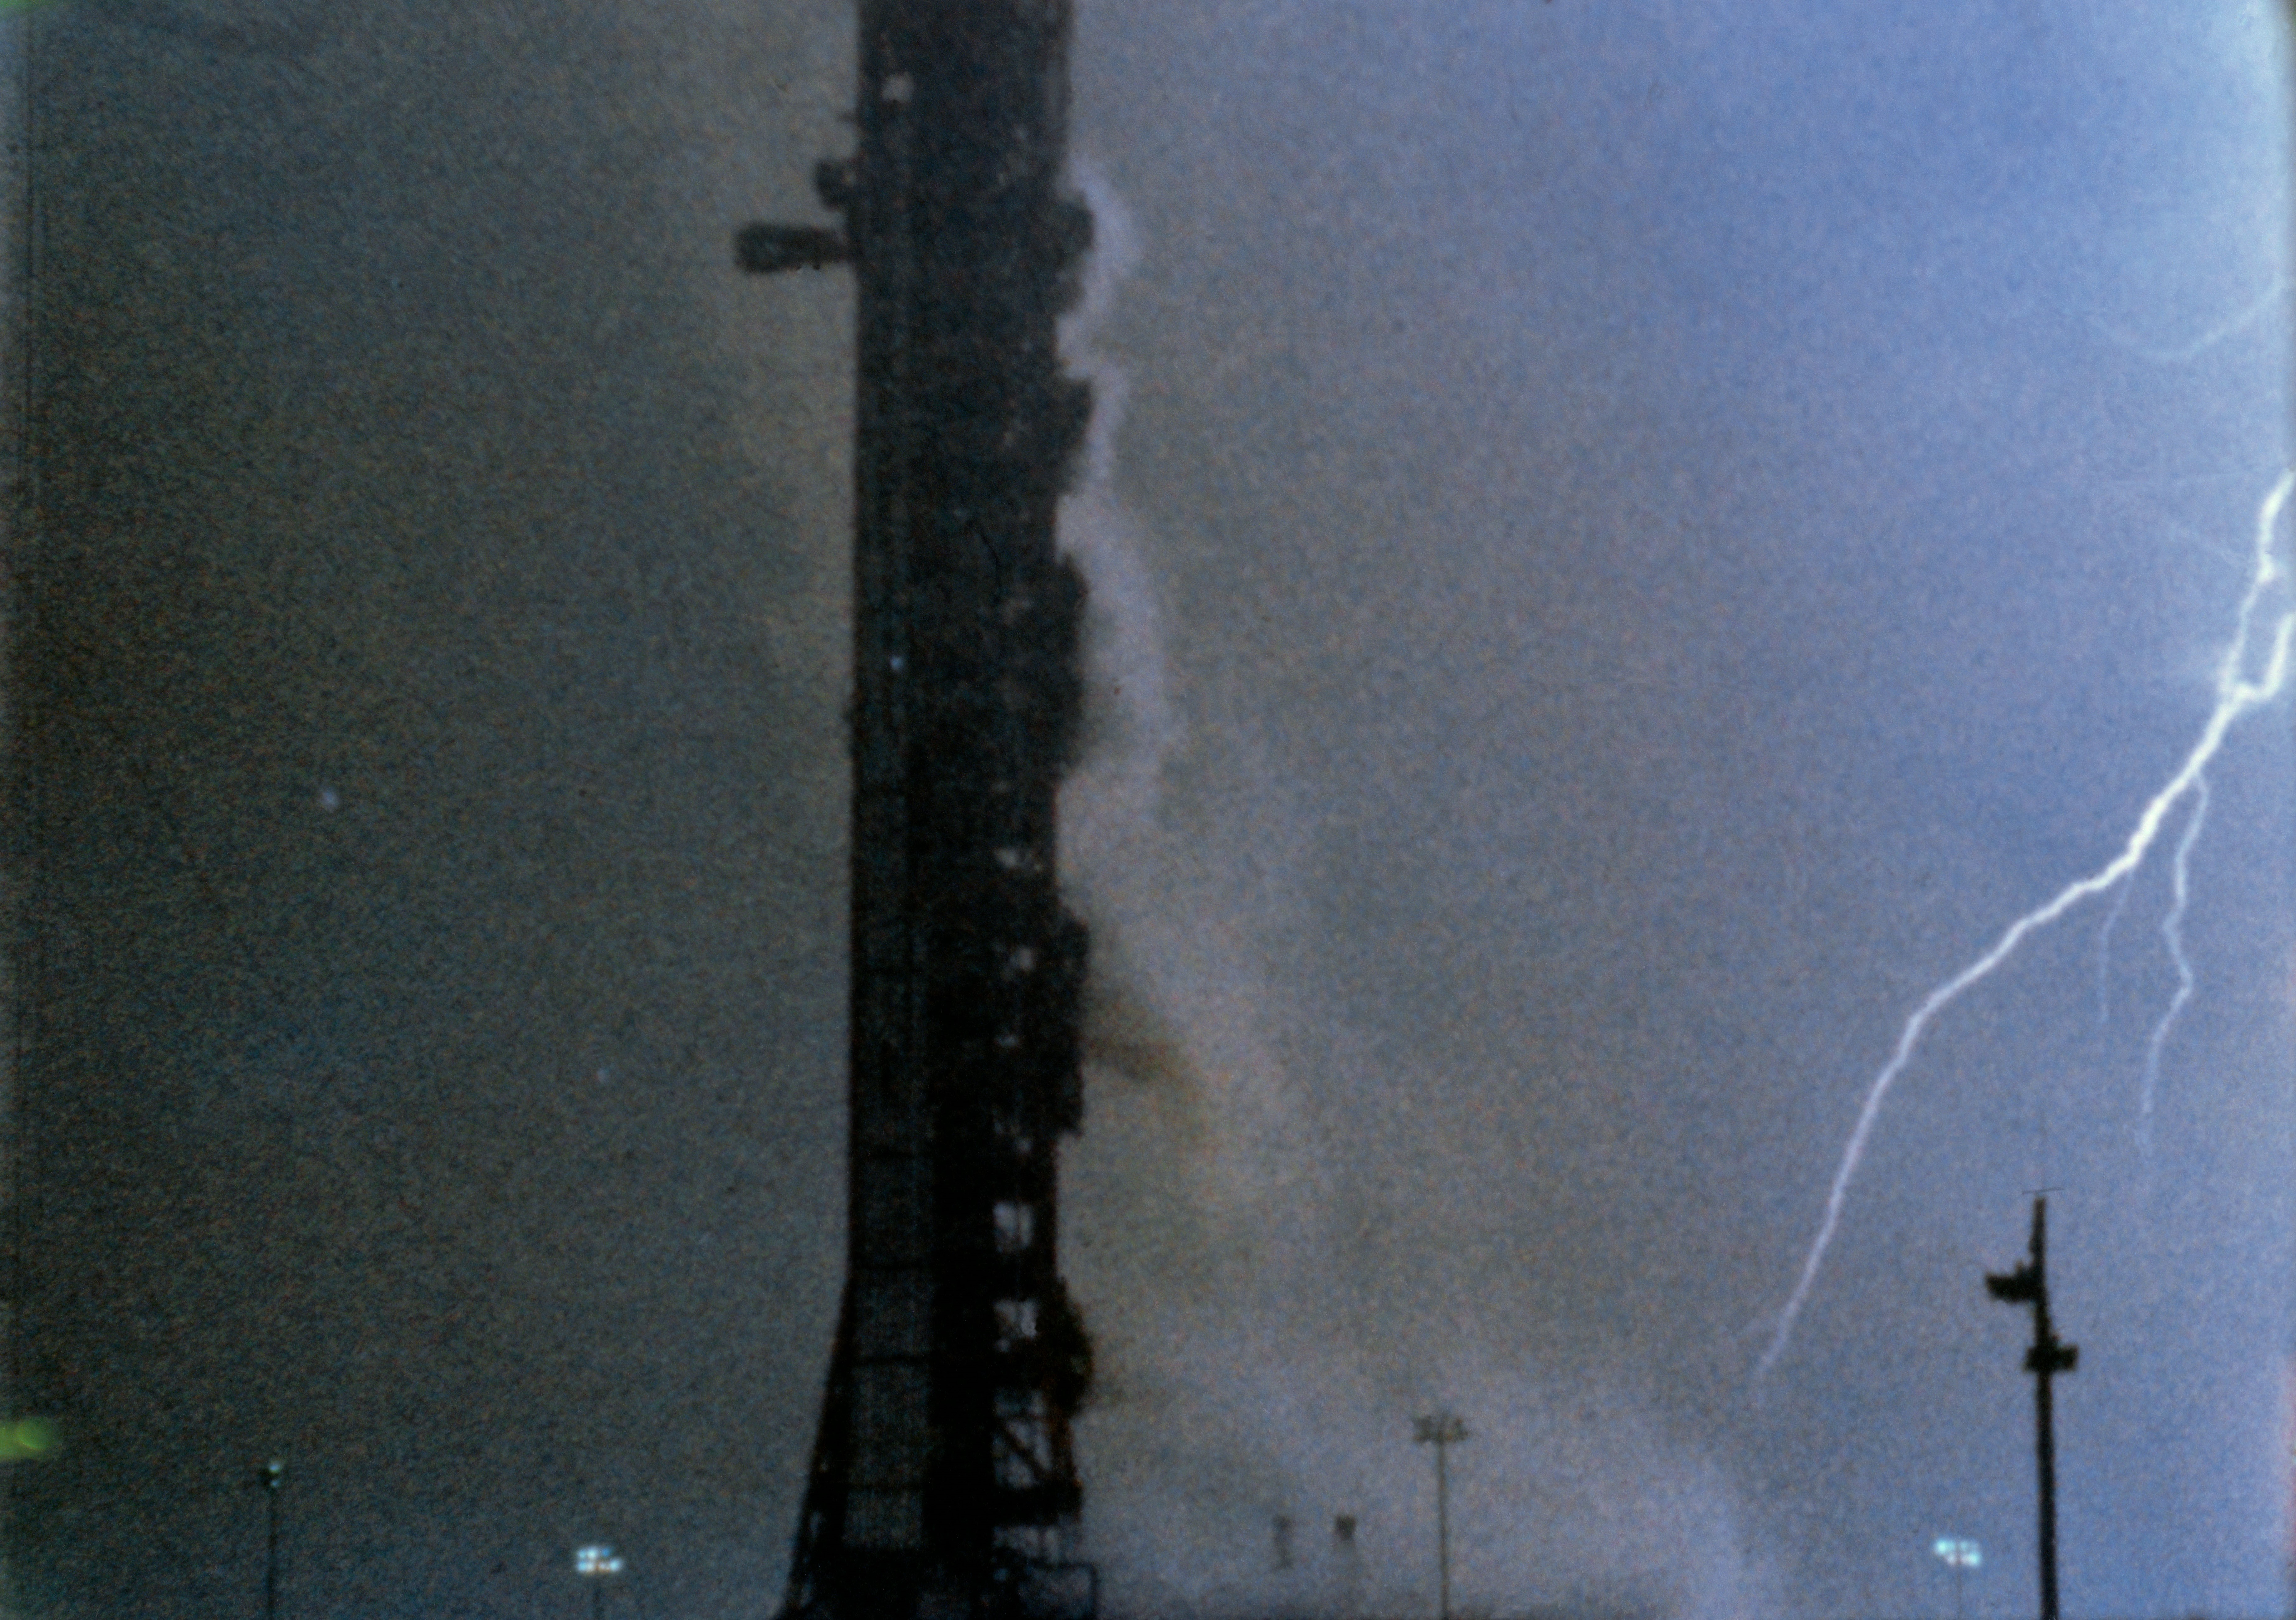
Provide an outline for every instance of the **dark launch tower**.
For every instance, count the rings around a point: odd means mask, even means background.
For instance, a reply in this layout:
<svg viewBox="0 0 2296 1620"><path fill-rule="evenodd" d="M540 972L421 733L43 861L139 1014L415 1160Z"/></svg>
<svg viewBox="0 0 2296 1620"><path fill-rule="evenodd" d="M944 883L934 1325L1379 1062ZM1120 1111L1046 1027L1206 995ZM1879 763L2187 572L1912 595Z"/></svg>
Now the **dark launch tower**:
<svg viewBox="0 0 2296 1620"><path fill-rule="evenodd" d="M1069 1428L1090 1377L1090 1349L1056 1271L1056 1142L1079 1124L1078 1005L1087 946L1056 892L1055 789L1078 728L1080 581L1054 549L1055 507L1090 412L1089 390L1061 371L1054 330L1090 235L1090 215L1065 194L1067 0L867 0L861 5L857 155L820 166L816 189L846 228L753 225L736 241L743 268L775 272L850 262L858 278L848 1279L785 1605L788 1616L980 1616L1077 1611L1091 1603L1089 1570L1069 1560L1080 1497Z"/></svg>

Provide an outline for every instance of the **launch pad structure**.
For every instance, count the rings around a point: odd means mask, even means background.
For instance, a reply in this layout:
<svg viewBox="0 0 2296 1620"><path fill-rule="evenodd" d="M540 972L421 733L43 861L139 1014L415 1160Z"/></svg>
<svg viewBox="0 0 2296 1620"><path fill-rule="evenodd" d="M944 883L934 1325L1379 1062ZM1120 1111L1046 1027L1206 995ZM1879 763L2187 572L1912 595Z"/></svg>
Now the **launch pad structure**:
<svg viewBox="0 0 2296 1620"><path fill-rule="evenodd" d="M1081 579L1055 547L1055 511L1090 416L1089 388L1061 369L1055 323L1074 297L1092 217L1066 191L1069 0L862 0L855 155L819 165L816 190L844 225L750 225L735 238L739 265L758 273L852 266L857 286L847 1279L783 1610L785 1620L1079 1615L1097 1608L1096 1576L1073 1556L1081 1498L1070 1426L1092 1376L1090 1347L1058 1273L1057 1144L1081 1119L1078 1027L1087 937L1062 904L1056 878L1056 792L1079 728Z"/></svg>

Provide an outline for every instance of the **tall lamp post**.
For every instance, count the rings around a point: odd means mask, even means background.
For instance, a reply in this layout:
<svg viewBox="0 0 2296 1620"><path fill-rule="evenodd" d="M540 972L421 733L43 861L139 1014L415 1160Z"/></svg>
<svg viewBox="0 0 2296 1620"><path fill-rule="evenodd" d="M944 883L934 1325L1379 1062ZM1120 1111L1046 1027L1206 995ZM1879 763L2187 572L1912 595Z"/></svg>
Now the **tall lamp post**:
<svg viewBox="0 0 2296 1620"><path fill-rule="evenodd" d="M575 1562L577 1572L591 1580L593 1620L603 1620L604 1578L620 1574L625 1567L625 1560L610 1547L603 1545L588 1545L576 1549Z"/></svg>
<svg viewBox="0 0 2296 1620"><path fill-rule="evenodd" d="M2033 1313L2033 1341L2025 1356L2024 1370L2035 1378L2040 1620L2059 1620L2052 1379L2056 1375L2072 1373L2078 1365L2078 1347L2063 1344L2055 1335L2050 1313L2046 1270L2046 1198L2035 1195L2028 1259L2008 1273L1987 1273L1985 1282L1991 1297L2003 1302L2030 1305Z"/></svg>
<svg viewBox="0 0 2296 1620"><path fill-rule="evenodd" d="M1934 1554L1952 1570L1954 1580L1954 1620L1965 1620L1964 1591L1966 1571L1981 1566L1981 1550L1976 1542L1964 1538L1944 1537L1934 1541L1932 1550Z"/></svg>
<svg viewBox="0 0 2296 1620"><path fill-rule="evenodd" d="M264 1591L264 1612L266 1620L276 1620L279 1567L280 1492L283 1484L284 1463L275 1459L255 1469L248 1483L264 1492L266 1503L266 1549Z"/></svg>
<svg viewBox="0 0 2296 1620"><path fill-rule="evenodd" d="M1469 1432L1461 1419L1445 1410L1414 1420L1414 1442L1434 1446L1438 1492L1439 1567L1439 1620L1450 1620L1450 1589L1448 1542L1447 1447L1469 1438Z"/></svg>

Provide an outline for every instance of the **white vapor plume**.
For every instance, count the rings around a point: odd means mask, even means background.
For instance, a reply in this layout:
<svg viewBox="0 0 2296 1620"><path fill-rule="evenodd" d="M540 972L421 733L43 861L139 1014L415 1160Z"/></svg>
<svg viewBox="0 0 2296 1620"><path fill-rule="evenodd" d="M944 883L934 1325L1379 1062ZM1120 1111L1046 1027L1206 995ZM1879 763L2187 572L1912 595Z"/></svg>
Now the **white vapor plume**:
<svg viewBox="0 0 2296 1620"><path fill-rule="evenodd" d="M1070 175L1093 215L1094 236L1078 306L1059 322L1059 348L1066 370L1092 384L1093 405L1079 479L1060 504L1057 528L1059 545L1078 565L1086 584L1088 715L1096 744L1063 798L1064 851L1071 863L1089 865L1110 840L1121 840L1147 818L1154 804L1158 774L1180 736L1168 693L1160 609L1138 529L1116 493L1116 460L1129 382L1120 364L1098 344L1115 307L1119 289L1140 258L1137 234L1121 201L1095 169L1079 161Z"/></svg>
<svg viewBox="0 0 2296 1620"><path fill-rule="evenodd" d="M1756 1376L1766 1377L1785 1351L1838 1227L1848 1194L1889 1091L1908 1065L1927 1029L1943 1010L2007 961L2029 936L2059 919L2078 904L2119 884L2141 866L2170 813L2187 797L2201 792L2202 777L2233 724L2251 709L2273 700L2283 689L2296 628L2296 611L2283 611L2268 636L2269 652L2257 678L2246 678L2252 623L2265 597L2287 572L2274 549L2281 512L2296 484L2296 470L2284 475L2262 503L2257 523L2251 578L2240 609L2235 630L2217 670L2215 707L2183 765L2144 807L2120 852L2095 872L2068 885L2048 901L2014 920L1988 950L1930 993L1907 1019L1889 1060L1872 1082L1831 1185L1821 1223Z"/></svg>
<svg viewBox="0 0 2296 1620"><path fill-rule="evenodd" d="M1087 450L1060 512L1060 544L1086 583L1087 747L1061 789L1062 889L1093 931L1084 1055L1089 1124L1064 1155L1062 1268L1095 1345L1095 1387L1075 1431L1079 1462L1090 1483L1082 1549L1102 1575L1103 1612L1209 1620L1289 1613L1414 1612L1434 1576L1424 1536L1434 1483L1410 1421L1435 1400L1460 1404L1475 1438L1454 1458L1456 1579L1470 1610L1729 1620L1776 1612L1771 1572L1755 1556L1723 1469L1667 1424L1646 1395L1538 1360L1481 1289L1430 1284L1419 1257L1448 1240L1421 1229L1426 1190L1393 1191L1349 1172L1341 1105L1374 1089L1346 1039L1305 1043L1312 1011L1283 954L1314 916L1303 894L1317 820L1269 745L1164 646L1155 562L1163 536L1119 499L1117 435L1126 389L1110 321L1135 240L1118 200L1088 168L1073 174L1095 217L1083 297L1060 331L1062 363L1095 385ZM1411 1255L1390 1274L1365 1256Z"/></svg>
<svg viewBox="0 0 2296 1620"><path fill-rule="evenodd" d="M2141 1090L2139 1133L2140 1145L2149 1152L2152 1122L2162 1051L2172 1027L2195 990L2195 976L2183 944L2182 925L2189 898L2189 857L2206 821L2210 801L2206 777L2195 779L2193 808L2176 848L2172 866L2172 900L2160 928L2167 949L2178 975L2178 985L2167 1009L2153 1028L2148 1043Z"/></svg>

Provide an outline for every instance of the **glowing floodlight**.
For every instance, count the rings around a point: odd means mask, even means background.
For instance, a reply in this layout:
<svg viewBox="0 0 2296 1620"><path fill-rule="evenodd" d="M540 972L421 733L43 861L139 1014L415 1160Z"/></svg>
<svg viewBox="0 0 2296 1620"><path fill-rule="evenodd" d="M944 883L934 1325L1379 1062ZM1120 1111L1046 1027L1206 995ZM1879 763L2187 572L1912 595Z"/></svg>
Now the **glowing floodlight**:
<svg viewBox="0 0 2296 1620"><path fill-rule="evenodd" d="M575 1563L578 1573L586 1575L609 1575L622 1573L625 1561L608 1546L590 1545L576 1549Z"/></svg>
<svg viewBox="0 0 2296 1620"><path fill-rule="evenodd" d="M1957 1570L1981 1567L1981 1549L1976 1542L1957 1538L1939 1538L1933 1544L1933 1553L1949 1567Z"/></svg>

